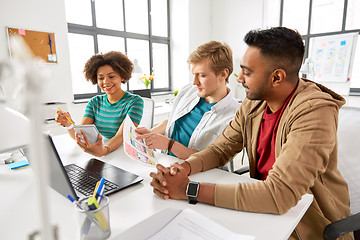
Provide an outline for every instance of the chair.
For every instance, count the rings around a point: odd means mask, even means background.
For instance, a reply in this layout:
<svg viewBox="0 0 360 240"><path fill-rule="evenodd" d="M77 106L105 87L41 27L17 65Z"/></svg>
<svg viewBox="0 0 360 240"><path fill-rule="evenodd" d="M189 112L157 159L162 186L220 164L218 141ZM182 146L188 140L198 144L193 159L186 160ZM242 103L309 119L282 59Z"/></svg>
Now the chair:
<svg viewBox="0 0 360 240"><path fill-rule="evenodd" d="M141 120L139 126L146 127L146 128L150 129L153 127L154 109L154 100L150 98L142 97L142 98L144 102L143 115Z"/></svg>
<svg viewBox="0 0 360 240"><path fill-rule="evenodd" d="M325 240L332 240L346 233L354 232L355 239L360 239L360 158L359 154L360 140L360 108L350 107L342 107L339 112L338 137L338 167L344 178L348 184L350 197L350 202L351 216L336 222L329 224L325 229L323 234Z"/></svg>

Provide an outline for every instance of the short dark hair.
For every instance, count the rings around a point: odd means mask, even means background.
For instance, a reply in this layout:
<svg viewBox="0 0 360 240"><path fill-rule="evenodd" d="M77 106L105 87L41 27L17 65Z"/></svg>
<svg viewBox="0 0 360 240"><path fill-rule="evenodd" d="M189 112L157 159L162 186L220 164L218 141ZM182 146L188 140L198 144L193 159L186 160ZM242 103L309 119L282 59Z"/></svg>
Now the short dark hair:
<svg viewBox="0 0 360 240"><path fill-rule="evenodd" d="M111 66L116 73L120 75L123 79L122 83L128 82L131 77L133 69L133 64L126 55L120 52L115 51L111 51L104 54L99 53L94 55L87 61L83 70L86 79L94 84L97 84L97 72L98 68L107 65Z"/></svg>
<svg viewBox="0 0 360 240"><path fill-rule="evenodd" d="M258 48L261 54L271 59L276 68L281 68L285 70L288 74L298 74L304 57L305 47L300 34L295 30L290 29L285 27L274 27L269 29L263 30L252 30L246 34L244 39L245 43L249 46Z"/></svg>
<svg viewBox="0 0 360 240"><path fill-rule="evenodd" d="M188 58L188 64L198 63L206 59L210 59L210 66L213 71L217 75L224 69L228 69L229 73L226 79L226 82L229 82L229 77L233 70L233 62L232 51L230 47L226 43L222 43L218 41L211 41L201 45L197 47L197 49L190 54Z"/></svg>

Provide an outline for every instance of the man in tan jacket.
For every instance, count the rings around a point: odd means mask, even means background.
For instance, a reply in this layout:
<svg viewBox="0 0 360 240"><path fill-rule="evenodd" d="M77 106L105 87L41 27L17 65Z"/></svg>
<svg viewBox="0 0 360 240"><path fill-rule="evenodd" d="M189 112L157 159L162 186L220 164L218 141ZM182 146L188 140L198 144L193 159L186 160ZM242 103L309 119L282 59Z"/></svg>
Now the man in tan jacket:
<svg viewBox="0 0 360 240"><path fill-rule="evenodd" d="M309 193L314 194L314 200L292 235L290 239L322 239L322 234L326 225L350 215L350 203L347 185L337 168L337 136L338 110L346 102L341 96L319 84L298 77L304 54L304 45L300 35L295 31L282 27L277 27L266 30L250 31L244 39L248 47L241 61L241 72L237 80L244 86L247 96L235 117L221 135L208 148L192 155L182 164L175 163L169 169L157 164L158 172L149 174L153 177L151 184L156 194L163 198L188 199L193 203L198 201L222 207L245 211L284 214L299 201L304 194ZM188 175L221 166L245 148L249 158L250 176L261 181L253 183L228 185L190 182ZM196 198L192 197L191 189L195 189ZM352 239L352 235L346 235L342 239Z"/></svg>

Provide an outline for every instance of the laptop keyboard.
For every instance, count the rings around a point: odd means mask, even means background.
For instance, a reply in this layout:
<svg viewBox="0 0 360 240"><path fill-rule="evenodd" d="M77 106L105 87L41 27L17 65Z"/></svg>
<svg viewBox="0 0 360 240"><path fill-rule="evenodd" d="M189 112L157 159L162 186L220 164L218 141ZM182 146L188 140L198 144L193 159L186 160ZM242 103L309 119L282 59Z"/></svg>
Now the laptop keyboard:
<svg viewBox="0 0 360 240"><path fill-rule="evenodd" d="M79 191L81 193L86 196L89 196L93 195L94 189L98 180L92 176L84 169L74 164L72 164L65 166L65 168L70 180L75 190ZM117 186L117 185L105 179L105 181L104 186L105 184L104 195L105 195L110 191L118 187Z"/></svg>

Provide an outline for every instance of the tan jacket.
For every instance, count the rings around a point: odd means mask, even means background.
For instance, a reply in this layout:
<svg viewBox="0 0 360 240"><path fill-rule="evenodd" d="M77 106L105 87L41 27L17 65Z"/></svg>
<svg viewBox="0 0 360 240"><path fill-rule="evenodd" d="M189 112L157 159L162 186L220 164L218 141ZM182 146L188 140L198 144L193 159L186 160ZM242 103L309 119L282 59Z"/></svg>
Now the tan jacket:
<svg viewBox="0 0 360 240"><path fill-rule="evenodd" d="M248 184L216 185L214 201L216 206L236 209L245 211L281 214L286 213L291 207L295 206L305 193L310 193L314 195L314 201L296 228L299 239L322 239L323 230L327 224L341 219L350 214L350 203L347 185L337 168L337 138L338 110L346 102L342 97L321 85L301 78L297 88L285 109L279 123L276 137L275 152L276 160L266 180ZM245 147L249 158L250 174L252 178L260 178L256 167L257 161L256 152L258 135L261 121L266 104L264 101L253 101L245 99L235 117L220 136L207 148L193 155L187 160L191 167L191 174L223 165L233 156ZM350 235L343 239L353 239Z"/></svg>

